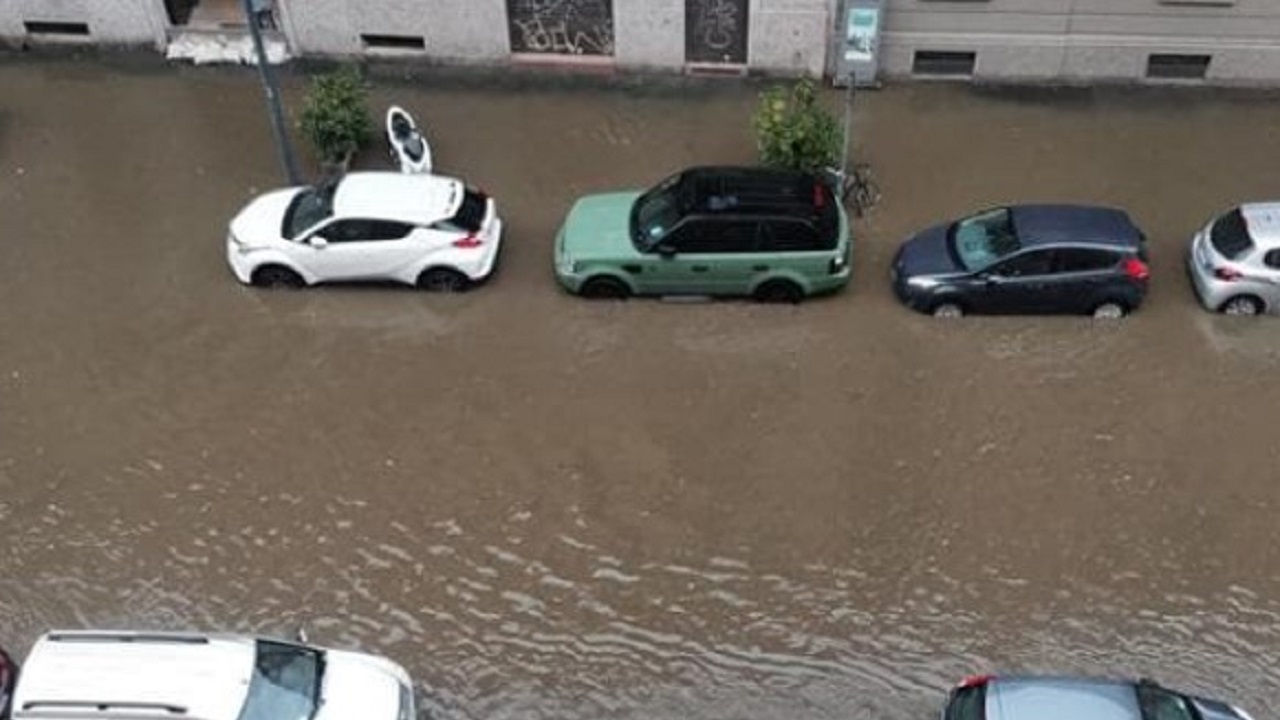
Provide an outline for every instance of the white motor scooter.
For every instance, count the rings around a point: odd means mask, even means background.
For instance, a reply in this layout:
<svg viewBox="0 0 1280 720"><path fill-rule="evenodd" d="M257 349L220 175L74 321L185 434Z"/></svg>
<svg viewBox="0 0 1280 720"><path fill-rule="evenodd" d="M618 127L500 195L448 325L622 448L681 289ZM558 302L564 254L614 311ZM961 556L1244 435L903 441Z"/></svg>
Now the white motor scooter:
<svg viewBox="0 0 1280 720"><path fill-rule="evenodd" d="M433 164L431 148L410 114L398 106L391 106L386 115L386 131L393 161L397 162L402 173L417 174L428 174L432 172Z"/></svg>

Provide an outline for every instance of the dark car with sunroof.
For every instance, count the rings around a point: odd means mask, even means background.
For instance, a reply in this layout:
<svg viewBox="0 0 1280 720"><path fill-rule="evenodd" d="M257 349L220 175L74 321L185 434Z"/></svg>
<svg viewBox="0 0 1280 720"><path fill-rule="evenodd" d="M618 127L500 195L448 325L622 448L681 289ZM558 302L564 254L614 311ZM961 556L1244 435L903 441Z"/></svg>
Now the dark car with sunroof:
<svg viewBox="0 0 1280 720"><path fill-rule="evenodd" d="M1174 690L1147 679L1132 680L1078 677L977 675L964 679L951 691L941 715L941 720L1253 720L1245 711L1228 703Z"/></svg>
<svg viewBox="0 0 1280 720"><path fill-rule="evenodd" d="M1096 206L1048 204L998 207L920 232L903 244L892 261L891 276L896 296L911 309L949 318L966 314L1088 314L1098 317L1120 317L1138 308L1145 298L1149 276L1145 235L1124 210Z"/></svg>

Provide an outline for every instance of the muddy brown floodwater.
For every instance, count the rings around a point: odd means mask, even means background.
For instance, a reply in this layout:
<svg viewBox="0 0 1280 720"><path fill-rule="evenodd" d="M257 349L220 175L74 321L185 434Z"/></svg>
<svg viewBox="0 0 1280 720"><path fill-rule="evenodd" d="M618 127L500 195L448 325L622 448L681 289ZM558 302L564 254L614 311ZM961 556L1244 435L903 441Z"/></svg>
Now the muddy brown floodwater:
<svg viewBox="0 0 1280 720"><path fill-rule="evenodd" d="M304 622L316 641L386 653L409 667L438 718L904 720L934 717L948 683L983 669L1142 675L1235 700L1264 718L1280 698L1280 472L1277 424L1280 323L1227 321L1198 309L1179 266L1185 238L1211 214L1239 199L1280 196L1280 105L1268 98L1187 91L1008 93L935 85L896 87L858 97L858 138L884 185L885 201L859 230L854 283L846 294L790 309L748 304L584 303L557 292L550 275L550 238L573 196L592 189L644 185L685 164L751 160L746 121L756 90L739 85L631 90L475 81L379 83L373 99L404 104L427 126L442 171L464 175L496 196L510 224L502 270L490 286L456 298L385 288L332 288L280 295L238 287L222 261L224 224L244 200L279 181L259 90L252 72L109 68L86 62L0 63L0 641L21 653L47 627L111 626L285 633ZM1102 201L1128 207L1153 239L1155 284L1148 307L1120 324L1068 318L935 321L899 309L886 286L889 252L909 231L974 208L1012 200Z"/></svg>

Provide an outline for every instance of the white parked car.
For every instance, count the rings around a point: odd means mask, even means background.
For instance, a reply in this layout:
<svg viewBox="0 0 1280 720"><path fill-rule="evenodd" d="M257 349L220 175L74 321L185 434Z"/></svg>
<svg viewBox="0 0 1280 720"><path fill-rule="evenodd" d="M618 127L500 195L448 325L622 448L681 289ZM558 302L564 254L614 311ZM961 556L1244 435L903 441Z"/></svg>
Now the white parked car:
<svg viewBox="0 0 1280 720"><path fill-rule="evenodd" d="M322 649L289 641L244 636L108 631L49 632L38 640L23 664L13 698L12 720L132 720L161 717L182 720L416 720L410 676L399 665L381 657L354 652Z"/></svg>
<svg viewBox="0 0 1280 720"><path fill-rule="evenodd" d="M490 276L499 254L502 226L493 199L455 179L441 176L387 172L355 172L319 186L291 188L270 192L254 199L231 221L227 244L227 259L237 278L244 283L269 287L297 287L330 281L395 281L437 291L459 291Z"/></svg>

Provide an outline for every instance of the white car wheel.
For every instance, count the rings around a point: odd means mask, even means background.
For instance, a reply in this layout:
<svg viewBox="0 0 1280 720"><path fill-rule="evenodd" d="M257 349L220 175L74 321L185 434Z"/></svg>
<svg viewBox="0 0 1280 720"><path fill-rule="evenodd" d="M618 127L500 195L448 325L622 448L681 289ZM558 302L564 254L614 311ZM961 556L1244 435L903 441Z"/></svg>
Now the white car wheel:
<svg viewBox="0 0 1280 720"><path fill-rule="evenodd" d="M297 273L289 268L278 265L268 265L255 270L252 276L252 284L259 287L274 289L297 289L305 286L305 280Z"/></svg>
<svg viewBox="0 0 1280 720"><path fill-rule="evenodd" d="M417 283L418 287L431 292L453 293L460 292L466 289L469 281L466 276L455 270L447 268L431 268L420 273Z"/></svg>
<svg viewBox="0 0 1280 720"><path fill-rule="evenodd" d="M1248 296L1235 296L1226 301L1221 307L1220 310L1223 314L1235 316L1251 316L1260 314L1261 310L1261 303L1255 298Z"/></svg>

